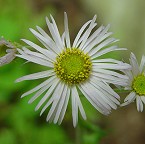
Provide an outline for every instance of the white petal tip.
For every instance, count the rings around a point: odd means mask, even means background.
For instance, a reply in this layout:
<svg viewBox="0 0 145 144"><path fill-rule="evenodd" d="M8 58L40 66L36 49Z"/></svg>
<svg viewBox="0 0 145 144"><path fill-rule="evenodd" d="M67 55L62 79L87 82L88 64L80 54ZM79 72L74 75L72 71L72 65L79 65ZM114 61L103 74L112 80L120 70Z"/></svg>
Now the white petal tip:
<svg viewBox="0 0 145 144"><path fill-rule="evenodd" d="M20 82L20 80L18 79L16 79L15 82L16 83Z"/></svg>
<svg viewBox="0 0 145 144"><path fill-rule="evenodd" d="M30 100L29 99L28 104L31 104L33 102Z"/></svg>
<svg viewBox="0 0 145 144"><path fill-rule="evenodd" d="M39 109L36 105L35 111L37 111Z"/></svg>
<svg viewBox="0 0 145 144"><path fill-rule="evenodd" d="M25 97L27 95L22 95L21 98Z"/></svg>

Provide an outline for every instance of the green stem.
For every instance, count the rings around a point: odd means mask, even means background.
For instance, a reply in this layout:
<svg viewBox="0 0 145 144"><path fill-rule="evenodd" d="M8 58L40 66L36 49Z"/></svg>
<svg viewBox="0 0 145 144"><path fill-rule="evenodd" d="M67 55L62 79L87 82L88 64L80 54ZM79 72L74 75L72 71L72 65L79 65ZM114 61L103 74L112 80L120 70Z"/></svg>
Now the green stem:
<svg viewBox="0 0 145 144"><path fill-rule="evenodd" d="M81 130L78 124L77 127L75 129L75 144L81 144Z"/></svg>

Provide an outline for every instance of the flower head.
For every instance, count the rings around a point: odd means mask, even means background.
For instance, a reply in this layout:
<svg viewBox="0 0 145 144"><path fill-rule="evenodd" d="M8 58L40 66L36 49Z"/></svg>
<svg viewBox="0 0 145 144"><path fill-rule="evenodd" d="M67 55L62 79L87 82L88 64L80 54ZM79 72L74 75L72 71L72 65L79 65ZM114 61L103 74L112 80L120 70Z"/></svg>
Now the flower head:
<svg viewBox="0 0 145 144"><path fill-rule="evenodd" d="M128 84L125 88L126 90L130 90L131 91L127 97L125 99L123 104L121 105L123 106L127 105L134 101L135 100L136 100L137 110L142 112L143 110L143 103L145 103L145 57L143 54L141 61L140 65L139 65L135 56L132 52L130 58L130 63L132 67L132 70L124 70L124 73L129 77Z"/></svg>
<svg viewBox="0 0 145 144"><path fill-rule="evenodd" d="M35 110L37 110L41 107L43 107L41 111L40 116L51 104L51 107L48 113L46 120L51 122L52 121L55 123L61 123L64 117L67 107L69 99L71 98L72 109L73 125L76 126L78 119L78 114L79 110L83 118L86 119L86 115L80 99L80 93L84 95L91 104L102 114L107 115L110 113L112 108L116 109L119 104L119 95L115 93L108 83L111 83L117 85L126 85L127 77L117 72L119 70L123 70L129 68L129 65L117 60L109 58L105 59L99 59L99 57L109 52L119 50L124 50L123 48L119 48L116 46L109 46L118 40L114 38L107 38L113 33L107 32L110 26L105 27L103 26L100 27L92 33L92 31L96 25L96 16L91 20L85 23L80 30L77 35L72 45L71 45L68 27L68 22L67 15L68 14L64 13L64 32L61 37L55 21L51 15L51 23L46 16L46 22L51 35L50 37L44 30L37 26L37 31L30 29L30 30L34 35L43 45L43 47L37 45L29 40L24 39L22 40L35 50L32 51L24 47L23 50L18 49L19 53L17 56L24 59L37 64L48 67L48 70L24 76L16 80L18 82L26 80L31 80L43 78L47 78L45 81L31 90L23 94L22 97L26 96L32 93L37 92L29 101L30 104L36 99L41 96L42 97Z"/></svg>

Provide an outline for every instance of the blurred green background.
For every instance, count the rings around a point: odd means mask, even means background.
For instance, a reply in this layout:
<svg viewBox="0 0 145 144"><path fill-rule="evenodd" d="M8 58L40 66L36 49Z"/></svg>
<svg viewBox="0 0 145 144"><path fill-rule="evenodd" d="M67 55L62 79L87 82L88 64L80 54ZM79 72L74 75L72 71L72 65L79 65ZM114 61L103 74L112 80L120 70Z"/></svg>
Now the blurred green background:
<svg viewBox="0 0 145 144"><path fill-rule="evenodd" d="M30 73L41 71L44 68L37 65L25 64L23 60L15 59L13 62L0 68L0 144L33 144L31 143L40 144L131 144L145 144L145 112L138 113L134 104L124 107L112 112L112 114L107 117L100 114L82 97L82 101L88 118L85 122L80 117L78 126L75 130L72 125L71 109L68 109L62 125L58 126L59 125L50 124L45 121L46 114L39 118L39 111L34 113L34 109L38 101L28 106L27 102L31 96L21 99L20 98L21 94L37 85L41 81L25 82L15 84L14 82L17 78ZM129 56L130 52L134 52L137 56L138 60L140 60L141 56L145 51L145 0L67 0L0 0L0 36L4 36L8 40L24 44L19 39L24 38L29 39L37 43L37 41L33 35L29 31L30 27L35 29L36 24L40 26L47 31L45 20L45 16L53 15L61 32L63 31L63 15L65 10L67 12L69 20L69 27L72 40L73 40L79 29L83 24L94 16L96 13L98 17L97 19L98 27L103 24L106 25L110 23L112 28L109 30L114 32L113 36L119 39L118 45L121 47L127 47L129 51L123 52L119 52L118 58L127 61ZM113 53L111 57L114 57Z"/></svg>

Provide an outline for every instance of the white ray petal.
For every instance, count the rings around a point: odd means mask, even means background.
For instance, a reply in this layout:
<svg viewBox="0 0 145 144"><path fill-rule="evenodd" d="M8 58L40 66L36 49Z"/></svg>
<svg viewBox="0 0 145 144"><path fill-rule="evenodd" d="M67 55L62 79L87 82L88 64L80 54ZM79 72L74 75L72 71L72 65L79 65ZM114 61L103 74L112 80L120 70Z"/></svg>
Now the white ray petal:
<svg viewBox="0 0 145 144"><path fill-rule="evenodd" d="M30 104L36 100L40 95L41 97L41 93L42 95L50 86L50 82L49 85L47 85L43 87L39 90L38 91L28 102ZM52 82L51 83L52 85Z"/></svg>
<svg viewBox="0 0 145 144"><path fill-rule="evenodd" d="M93 41L97 38L100 33L104 28L104 26L100 26L88 39L83 47L83 49L87 49L91 47L90 46L92 42Z"/></svg>
<svg viewBox="0 0 145 144"><path fill-rule="evenodd" d="M90 20L84 24L79 31L73 43L73 46L71 47L76 47L77 44L80 38L80 37L85 29L91 22L93 20Z"/></svg>
<svg viewBox="0 0 145 144"><path fill-rule="evenodd" d="M123 62L121 61L110 58L106 58L104 59L98 59L92 60L92 63L99 63L103 62L112 63L118 63L119 64Z"/></svg>
<svg viewBox="0 0 145 144"><path fill-rule="evenodd" d="M82 93L86 98L92 105L93 106L101 113L105 115L107 115L111 112L107 110L107 111L101 108L100 107L98 103L99 102L93 102L95 101L91 98L90 93L88 93L86 89L86 92L84 87L81 86L83 85L80 85L79 88Z"/></svg>
<svg viewBox="0 0 145 144"><path fill-rule="evenodd" d="M109 38L107 39L101 43L96 47L92 49L89 53L90 56L92 56L102 49L103 47L104 49L104 47L116 42L117 41L119 41L117 39L113 38Z"/></svg>
<svg viewBox="0 0 145 144"><path fill-rule="evenodd" d="M54 79L52 84L50 84L50 87L46 94L44 95L35 108L35 111L37 111L42 105L51 95L57 86L60 80L56 78L55 81Z"/></svg>
<svg viewBox="0 0 145 144"><path fill-rule="evenodd" d="M124 79L128 80L128 77L125 75L123 75L119 73L112 71L113 70L100 69L96 67L95 67L91 70L97 73L100 73L108 75L112 75L112 76Z"/></svg>
<svg viewBox="0 0 145 144"><path fill-rule="evenodd" d="M116 103L114 103L110 98L109 100L110 94L106 92L100 87L96 84L94 82L90 81L91 84L95 87L97 92L96 93L101 97L99 98L103 98L101 99L108 104L111 108L116 109L117 109L117 107Z"/></svg>
<svg viewBox="0 0 145 144"><path fill-rule="evenodd" d="M55 41L56 47L57 47L59 52L63 51L62 50L63 42L61 46L60 44L60 40L58 40L58 36L56 31L55 33L54 26L52 23L51 24L48 18L46 16L46 22L50 32L52 36L54 41ZM60 37L60 39L61 39L61 38Z"/></svg>
<svg viewBox="0 0 145 144"><path fill-rule="evenodd" d="M64 22L65 32L66 40L66 44L67 48L70 48L71 47L70 43L70 39L68 25L68 20L66 12L64 14Z"/></svg>
<svg viewBox="0 0 145 144"><path fill-rule="evenodd" d="M53 67L55 66L50 62L36 56L29 55L24 53L25 54L21 55L17 54L16 56L24 59L29 61L30 62L31 62L41 65L48 67L54 68Z"/></svg>
<svg viewBox="0 0 145 144"><path fill-rule="evenodd" d="M141 61L139 69L140 69L140 73L142 73L144 71L145 67L145 56L143 54Z"/></svg>
<svg viewBox="0 0 145 144"><path fill-rule="evenodd" d="M24 52L24 53L30 55L35 56L39 58L41 58L50 62L53 63L56 56L57 55L54 55L51 51L51 55L49 58L49 55L47 56L38 52L35 52L31 51L28 49L24 47L22 48ZM21 53L22 53L22 52L21 51Z"/></svg>
<svg viewBox="0 0 145 144"><path fill-rule="evenodd" d="M62 94L64 88L64 84L60 83L59 84L55 90L52 96L53 98L53 102L48 114L46 119L48 122L51 117L58 103L58 101L59 101ZM59 90L59 94L58 96L58 92Z"/></svg>
<svg viewBox="0 0 145 144"><path fill-rule="evenodd" d="M70 95L70 88L68 87L66 96L63 107L62 108L62 112L61 110L60 116L58 122L58 124L62 124L61 123L64 117L67 107Z"/></svg>
<svg viewBox="0 0 145 144"><path fill-rule="evenodd" d="M126 101L124 99L125 102L120 105L121 106L125 106L131 103L135 100L136 96L135 92L134 94L132 91L127 97L128 97ZM133 95L135 94L135 96ZM133 96L134 96L134 97L133 98Z"/></svg>
<svg viewBox="0 0 145 144"><path fill-rule="evenodd" d="M100 43L102 43L100 42L104 40L112 34L112 32L108 32L110 33L106 33L103 37L102 35L102 39L101 37L100 40L97 42L95 39L89 46L88 44L88 48L87 46L84 51L87 53L89 53L94 47L95 46ZM97 39L97 38L96 37L96 39ZM116 41L115 40L115 42L116 42Z"/></svg>
<svg viewBox="0 0 145 144"><path fill-rule="evenodd" d="M46 70L48 71L44 71L32 74L27 75L17 79L15 82L20 82L26 80L31 80L43 78L51 76L55 74L54 71L55 70Z"/></svg>
<svg viewBox="0 0 145 144"><path fill-rule="evenodd" d="M140 112L144 111L143 110L143 104L139 95L138 97L137 95L136 100L137 110Z"/></svg>
<svg viewBox="0 0 145 144"><path fill-rule="evenodd" d="M116 46L113 46L109 47L100 51L95 53L95 54L91 56L91 59L94 59L108 53L112 51L117 51L124 50L128 50L125 48L119 48Z"/></svg>
<svg viewBox="0 0 145 144"><path fill-rule="evenodd" d="M66 35L65 37L65 31L62 35L61 39L64 47L65 47L65 39Z"/></svg>
<svg viewBox="0 0 145 144"><path fill-rule="evenodd" d="M130 65L126 63L115 64L105 63L93 63L93 66L96 66L98 68L111 69L119 70L128 69L130 68Z"/></svg>
<svg viewBox="0 0 145 144"><path fill-rule="evenodd" d="M132 52L130 58L130 63L132 67L132 71L134 76L137 76L140 72L138 63L136 58L134 54Z"/></svg>
<svg viewBox="0 0 145 144"><path fill-rule="evenodd" d="M101 91L104 91L106 94L106 91L109 95L109 99L110 99L115 103L119 105L119 101L117 101L121 98L120 97L108 84L104 82L99 80L98 78L98 80L94 77L90 79L92 80L91 81L96 85L99 87L100 87ZM96 82L97 80L97 84Z"/></svg>
<svg viewBox="0 0 145 144"><path fill-rule="evenodd" d="M72 102L71 100L72 106L72 114L73 122L73 126L76 127L78 120L78 109L77 100L75 95L74 90L75 89L71 88L71 98Z"/></svg>
<svg viewBox="0 0 145 144"><path fill-rule="evenodd" d="M58 43L62 51L64 49L63 44L61 40L61 36L60 36L58 28L54 19L51 14L50 16L53 24L54 32L56 35L55 35L57 38Z"/></svg>
<svg viewBox="0 0 145 144"><path fill-rule="evenodd" d="M110 106L105 102L104 101L100 96L99 97L98 90L89 82L83 85L82 86L82 87L87 94L88 92L88 96L89 94L91 98L102 110L108 110L106 111L111 110Z"/></svg>
<svg viewBox="0 0 145 144"><path fill-rule="evenodd" d="M140 96L143 103L145 104L145 96Z"/></svg>
<svg viewBox="0 0 145 144"><path fill-rule="evenodd" d="M110 83L119 85L126 86L127 84L127 80L123 79L123 80L120 78L115 77L110 75L99 73L94 72L91 74L99 79L103 79L102 80L107 82Z"/></svg>
<svg viewBox="0 0 145 144"><path fill-rule="evenodd" d="M41 27L37 26L36 25L37 30L47 39L48 39L49 42L53 45L55 45L54 41L52 39Z"/></svg>
<svg viewBox="0 0 145 144"><path fill-rule="evenodd" d="M54 56L52 55L56 55L50 51L47 50L41 47L30 41L25 39L20 39L23 41L27 44L32 47L36 50L48 57L51 57L51 55ZM51 58L51 59L52 59L53 58Z"/></svg>
<svg viewBox="0 0 145 144"><path fill-rule="evenodd" d="M91 23L89 27L80 38L77 43L76 45L77 49L79 47L81 49L80 45L83 41L83 39L84 41L87 37L86 33L87 35L89 31L87 30L91 27L92 31L93 29L97 24L95 23L91 26ZM84 42L83 44L85 44Z"/></svg>
<svg viewBox="0 0 145 144"><path fill-rule="evenodd" d="M51 77L42 83L32 89L27 92L24 93L21 97L21 98L30 94L34 92L35 92L48 84L57 77L55 76L53 76Z"/></svg>
<svg viewBox="0 0 145 144"><path fill-rule="evenodd" d="M77 97L76 98L77 104L81 114L84 120L85 119L86 121L86 115L83 107L81 101L77 90L76 87L73 87L73 96Z"/></svg>
<svg viewBox="0 0 145 144"><path fill-rule="evenodd" d="M48 93L45 97L46 99L48 94L49 96L51 92L52 97L51 95L51 97L42 109L40 113L40 117L43 113L55 99L56 93L57 91L58 93L58 91L61 87L62 86L61 83L57 83L57 85L55 89L54 88L53 93L51 88L51 91L48 90Z"/></svg>
<svg viewBox="0 0 145 144"><path fill-rule="evenodd" d="M108 29L110 28L110 24L107 25L107 26L103 28L103 29L92 43L88 45L89 46L85 48L85 49L86 52L90 52L91 49L95 47L94 46L98 44L103 40L105 39L104 35L107 34ZM87 50L88 48L88 51L86 51Z"/></svg>
<svg viewBox="0 0 145 144"><path fill-rule="evenodd" d="M132 91L124 100L124 102L128 101L131 102L135 100L136 95L134 91Z"/></svg>
<svg viewBox="0 0 145 144"><path fill-rule="evenodd" d="M128 86L131 86L132 84L132 80L133 82L134 77L131 71L127 70L122 70L125 74L126 75L129 77L128 84Z"/></svg>
<svg viewBox="0 0 145 144"><path fill-rule="evenodd" d="M108 110L106 111L111 110L111 108L104 98L100 95L100 91L98 89L97 90L95 86L94 88L94 85L90 82L91 83L87 83L86 86L85 84L86 90L91 89L93 90L89 93L91 93L91 96L94 100L95 101L99 102L99 104L102 109L105 109Z"/></svg>
<svg viewBox="0 0 145 144"><path fill-rule="evenodd" d="M83 40L82 41L79 47L81 49L82 49L86 42L91 32L96 25L95 22L97 17L96 14L93 18L89 27L86 31L82 37Z"/></svg>
<svg viewBox="0 0 145 144"><path fill-rule="evenodd" d="M28 52L25 51L25 53L29 54L27 55L35 56L39 58L43 59L50 62L50 63L54 63L54 61L56 57L57 56L52 54L54 53L49 53L51 54L50 58L48 54L48 56L46 56L40 53L36 52L28 51L30 52L26 51Z"/></svg>
<svg viewBox="0 0 145 144"><path fill-rule="evenodd" d="M54 52L54 53L58 53L58 51L55 44L51 39L47 38L46 38L33 29L30 28L30 30L39 41L48 49Z"/></svg>
<svg viewBox="0 0 145 144"><path fill-rule="evenodd" d="M62 95L59 102L58 107L56 111L55 118L54 119L54 123L57 123L59 118L64 104L67 94L67 89L68 89L66 85L64 85L64 89L62 93Z"/></svg>

